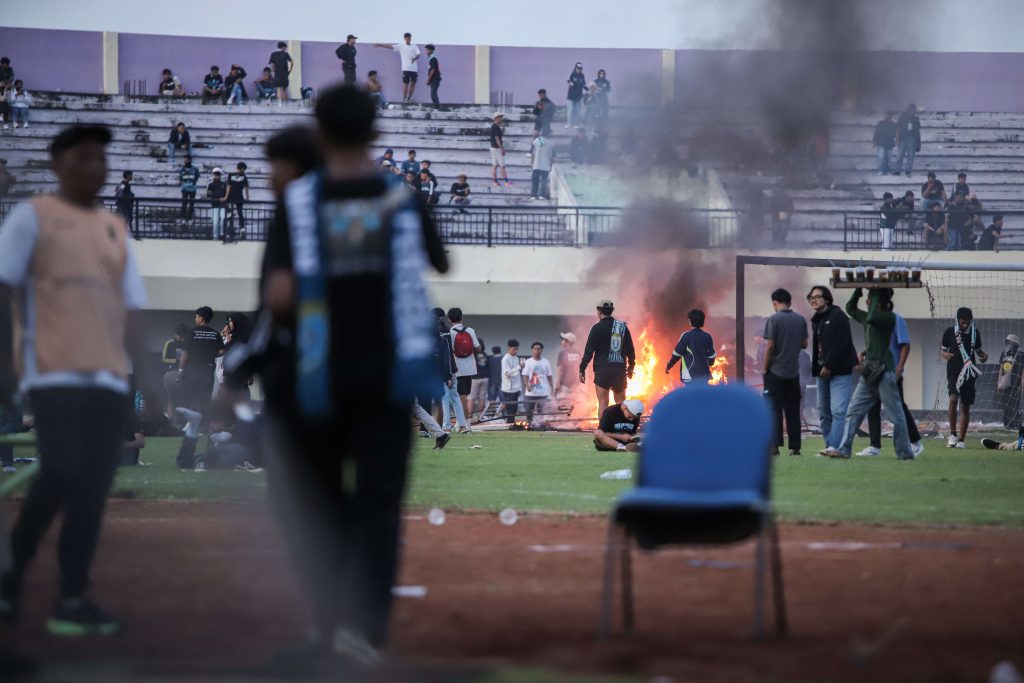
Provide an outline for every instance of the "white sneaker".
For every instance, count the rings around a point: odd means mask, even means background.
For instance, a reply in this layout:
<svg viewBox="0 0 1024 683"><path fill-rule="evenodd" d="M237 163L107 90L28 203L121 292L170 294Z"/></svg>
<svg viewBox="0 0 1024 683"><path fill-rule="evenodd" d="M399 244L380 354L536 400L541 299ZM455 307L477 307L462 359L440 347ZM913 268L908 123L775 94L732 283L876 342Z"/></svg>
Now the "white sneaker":
<svg viewBox="0 0 1024 683"><path fill-rule="evenodd" d="M870 447L865 448L859 452L856 453L857 456L863 456L867 457L880 455L881 452L879 448L868 446Z"/></svg>
<svg viewBox="0 0 1024 683"><path fill-rule="evenodd" d="M954 434L950 434L948 438L946 443L948 448L954 448L958 442L958 437Z"/></svg>
<svg viewBox="0 0 1024 683"><path fill-rule="evenodd" d="M958 441L954 447L958 449L962 449L966 448L965 443L962 441Z"/></svg>
<svg viewBox="0 0 1024 683"><path fill-rule="evenodd" d="M24 128L28 128L29 127L29 123L27 122L25 122L22 127Z"/></svg>
<svg viewBox="0 0 1024 683"><path fill-rule="evenodd" d="M12 465L7 465L2 468L3 474L14 474L18 471L16 467Z"/></svg>
<svg viewBox="0 0 1024 683"><path fill-rule="evenodd" d="M923 453L925 449L923 443L920 441L912 444L912 453L915 458L919 456Z"/></svg>

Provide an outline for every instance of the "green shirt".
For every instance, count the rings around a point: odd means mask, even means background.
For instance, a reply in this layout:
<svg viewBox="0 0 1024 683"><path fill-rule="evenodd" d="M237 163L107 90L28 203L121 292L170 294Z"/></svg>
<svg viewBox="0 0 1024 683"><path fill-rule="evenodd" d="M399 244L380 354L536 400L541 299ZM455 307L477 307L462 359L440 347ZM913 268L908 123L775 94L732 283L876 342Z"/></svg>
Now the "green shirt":
<svg viewBox="0 0 1024 683"><path fill-rule="evenodd" d="M895 371L895 365L889 349L889 343L896 325L896 319L895 314L889 311L878 310L877 298L869 297L870 304L866 313L857 307L862 294L862 290L858 288L854 292L846 306L846 312L853 319L865 326L866 359L883 362L889 371Z"/></svg>

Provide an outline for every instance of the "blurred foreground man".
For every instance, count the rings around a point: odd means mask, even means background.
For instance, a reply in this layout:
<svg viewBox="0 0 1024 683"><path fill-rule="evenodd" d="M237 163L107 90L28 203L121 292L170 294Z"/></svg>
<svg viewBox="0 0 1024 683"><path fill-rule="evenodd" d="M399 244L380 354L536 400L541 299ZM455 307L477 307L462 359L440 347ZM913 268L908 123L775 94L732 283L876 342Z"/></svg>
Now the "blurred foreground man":
<svg viewBox="0 0 1024 683"><path fill-rule="evenodd" d="M120 459L130 388L126 330L137 328L127 320L127 312L140 309L146 300L122 216L105 211L95 200L107 177L105 147L112 137L107 129L95 126L76 126L63 131L51 142L52 167L59 184L56 195L39 196L16 207L0 230L0 400L8 401L15 387L12 354L12 299L17 301L20 390L28 395L34 412L41 468L27 495L11 539L13 563L0 582L0 619L12 624L18 617L22 580L41 539L58 512L64 512L59 542L60 592L46 627L54 635L114 634L121 629L121 622L88 599L89 573L100 532L106 497ZM134 358L139 359L137 334L130 337Z"/></svg>
<svg viewBox="0 0 1024 683"><path fill-rule="evenodd" d="M309 643L291 659L298 667L324 662L375 666L388 633L392 588L397 571L401 505L410 443L410 407L416 395L431 396L440 379L432 369L436 338L421 274L429 265L444 273L448 263L427 206L399 181L380 175L366 148L374 139L375 104L365 93L348 85L322 91L315 112L325 165L288 184L268 238L264 267L264 303L285 335L281 353L264 374L268 409L280 428L277 458L268 464L271 485L313 614Z"/></svg>

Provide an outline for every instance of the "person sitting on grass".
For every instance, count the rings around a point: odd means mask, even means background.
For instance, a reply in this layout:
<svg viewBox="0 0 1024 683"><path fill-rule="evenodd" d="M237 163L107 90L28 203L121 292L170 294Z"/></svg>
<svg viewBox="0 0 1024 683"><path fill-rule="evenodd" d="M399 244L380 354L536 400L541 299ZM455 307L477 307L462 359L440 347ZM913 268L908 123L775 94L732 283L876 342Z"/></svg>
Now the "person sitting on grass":
<svg viewBox="0 0 1024 683"><path fill-rule="evenodd" d="M635 399L629 399L620 404L612 405L605 409L601 416L598 427L594 433L594 446L597 451L640 451L640 438L637 434L644 409L642 401Z"/></svg>

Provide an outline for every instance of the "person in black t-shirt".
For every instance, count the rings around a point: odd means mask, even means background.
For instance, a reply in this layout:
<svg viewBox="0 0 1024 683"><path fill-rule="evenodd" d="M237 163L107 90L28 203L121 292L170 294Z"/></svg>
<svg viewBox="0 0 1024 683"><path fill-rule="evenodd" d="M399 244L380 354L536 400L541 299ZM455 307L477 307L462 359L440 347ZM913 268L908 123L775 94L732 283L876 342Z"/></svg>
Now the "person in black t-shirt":
<svg viewBox="0 0 1024 683"><path fill-rule="evenodd" d="M965 233L969 231L968 224L970 215L965 205L964 196L956 193L946 207L947 216L946 225L946 235L948 242L945 250L962 250L966 248Z"/></svg>
<svg viewBox="0 0 1024 683"><path fill-rule="evenodd" d="M457 207L460 213L466 213L465 207L471 203L470 188L465 174L461 174L457 177L457 181L452 184L450 190L450 198L449 203Z"/></svg>
<svg viewBox="0 0 1024 683"><path fill-rule="evenodd" d="M992 222L983 232L978 241L977 250L982 251L999 251L998 247L1003 227L1003 214L994 214L992 218Z"/></svg>
<svg viewBox="0 0 1024 683"><path fill-rule="evenodd" d="M615 405L610 406L601 412L599 424L593 438L595 449L599 451L640 451L640 439L638 433L640 422L644 409L643 403L635 398Z"/></svg>
<svg viewBox="0 0 1024 683"><path fill-rule="evenodd" d="M931 209L927 214L923 222L923 241L926 247L934 250L943 249L946 242L946 216L940 204L932 204Z"/></svg>
<svg viewBox="0 0 1024 683"><path fill-rule="evenodd" d="M245 88L244 81L247 75L247 71L238 64L232 64L225 82L225 93L227 96L226 104L230 105L234 103L240 105L244 103L248 96Z"/></svg>
<svg viewBox="0 0 1024 683"><path fill-rule="evenodd" d="M209 307L204 305L195 311L195 326L188 333L185 339L185 344L179 363L179 370L181 389L180 394L184 406L203 415L207 415L215 380L215 360L223 353L224 345L221 335L209 325L215 312Z"/></svg>
<svg viewBox="0 0 1024 683"><path fill-rule="evenodd" d="M167 144L168 156L170 163L174 163L176 157L176 153L180 151L187 155L191 155L192 151L190 134L184 122L180 122L171 130Z"/></svg>
<svg viewBox="0 0 1024 683"><path fill-rule="evenodd" d="M950 426L950 434L947 440L947 446L951 448L965 448L964 442L970 418L970 406L974 403L976 396L976 380L981 371L975 366L976 359L982 363L988 362L988 355L982 348L982 339L974 324L972 310L966 307L962 307L957 310L955 324L944 331L941 343L940 355L947 363L947 385L949 397L948 414ZM959 405L959 431L957 423Z"/></svg>
<svg viewBox="0 0 1024 683"><path fill-rule="evenodd" d="M537 93L538 99L532 112L535 117L534 131L547 137L551 137L551 123L556 112L556 105L548 98L546 89L539 89Z"/></svg>
<svg viewBox="0 0 1024 683"><path fill-rule="evenodd" d="M181 207L183 220L190 223L194 220L194 214L195 200L197 189L197 185L200 175L199 170L193 165L191 156L185 156L183 165L178 172L178 176L180 183L182 202Z"/></svg>
<svg viewBox="0 0 1024 683"><path fill-rule="evenodd" d="M356 56L357 52L356 46L357 36L350 34L346 37L346 42L336 49L336 56L342 61L343 80L346 85L355 85L357 78Z"/></svg>
<svg viewBox="0 0 1024 683"><path fill-rule="evenodd" d="M929 210L932 203L939 203L940 205L946 201L947 197L943 182L937 179L935 172L928 172L926 182L921 185L922 206L925 210Z"/></svg>
<svg viewBox="0 0 1024 683"><path fill-rule="evenodd" d="M287 98L287 90L289 83L289 75L293 66L293 61L290 55L287 51L287 43L282 41L277 43L277 50L271 54L268 62L272 67L274 74L274 83L276 88L278 101L280 107Z"/></svg>
<svg viewBox="0 0 1024 683"><path fill-rule="evenodd" d="M228 194L228 185L222 180L223 174L221 168L215 168L212 172L213 180L207 185L206 196L210 201L211 205L212 235L212 239L221 239L225 218Z"/></svg>
<svg viewBox="0 0 1024 683"><path fill-rule="evenodd" d="M495 113L492 118L493 122L489 130L489 139L493 182L495 187L499 187L497 171L500 166L506 187L510 187L513 184L509 181L505 159L506 152L503 141L504 127L504 115L500 113Z"/></svg>
<svg viewBox="0 0 1024 683"><path fill-rule="evenodd" d="M227 179L228 193L227 202L229 206L230 214L227 218L224 240L226 242L232 242L238 239L245 240L245 218L243 209L244 203L249 200L249 183L246 174L247 164L239 162L236 167L236 172L229 174ZM236 235L234 228L233 219L237 215L239 229Z"/></svg>
<svg viewBox="0 0 1024 683"><path fill-rule="evenodd" d="M435 107L439 107L439 99L438 92L442 79L438 58L435 54L435 46L432 44L426 44L425 48L428 58L428 68L427 83L430 87L430 94L432 102Z"/></svg>
<svg viewBox="0 0 1024 683"><path fill-rule="evenodd" d="M965 197L969 197L971 195L969 186L967 182L967 174L964 172L960 172L957 177L957 181L953 188L953 193L959 193Z"/></svg>
<svg viewBox="0 0 1024 683"><path fill-rule="evenodd" d="M432 178L429 169L423 168L419 174L419 190L422 194L425 201L428 205L434 205L438 203L439 199L439 195L437 189L436 180Z"/></svg>
<svg viewBox="0 0 1024 683"><path fill-rule="evenodd" d="M225 92L223 76L220 74L218 65L210 66L210 72L204 77L201 100L204 105L212 101L223 101Z"/></svg>
<svg viewBox="0 0 1024 683"><path fill-rule="evenodd" d="M119 184L115 191L116 204L117 212L123 217L134 234L133 218L134 216L134 194L131 187L131 183L133 179L133 171L123 171L123 180Z"/></svg>

